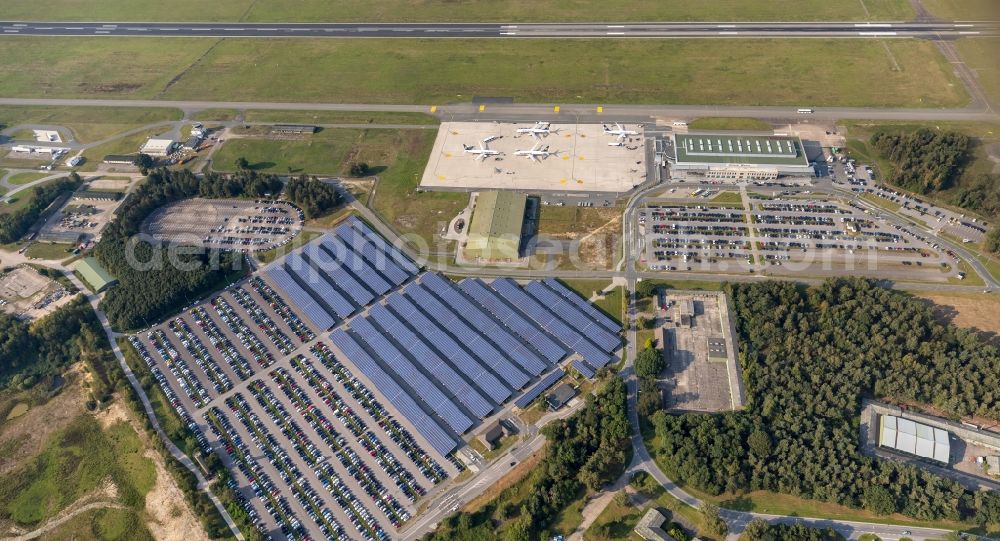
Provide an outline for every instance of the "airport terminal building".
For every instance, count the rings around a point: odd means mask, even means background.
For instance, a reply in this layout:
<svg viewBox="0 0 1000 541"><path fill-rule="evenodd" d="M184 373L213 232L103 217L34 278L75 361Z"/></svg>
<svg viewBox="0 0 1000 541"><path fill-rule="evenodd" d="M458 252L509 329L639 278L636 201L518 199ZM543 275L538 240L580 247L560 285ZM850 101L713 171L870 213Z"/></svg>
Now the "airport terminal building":
<svg viewBox="0 0 1000 541"><path fill-rule="evenodd" d="M704 175L706 179L729 181L751 181L774 180L781 176L812 176L813 171L799 137L764 135L754 135L691 133L692 134L674 134L673 139L676 158L673 169L678 171Z"/></svg>

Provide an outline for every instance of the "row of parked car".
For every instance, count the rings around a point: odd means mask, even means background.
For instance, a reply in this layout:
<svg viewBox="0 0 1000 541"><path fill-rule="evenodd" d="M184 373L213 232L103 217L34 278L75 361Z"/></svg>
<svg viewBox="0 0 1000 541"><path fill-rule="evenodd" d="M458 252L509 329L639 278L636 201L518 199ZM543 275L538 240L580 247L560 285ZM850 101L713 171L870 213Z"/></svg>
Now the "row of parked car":
<svg viewBox="0 0 1000 541"><path fill-rule="evenodd" d="M257 292L264 301L269 304L272 309L283 320L302 343L312 341L316 335L291 309L280 295L279 295L268 285L258 275L249 280L248 284L253 290Z"/></svg>
<svg viewBox="0 0 1000 541"><path fill-rule="evenodd" d="M220 442L223 449L236 467L246 478L251 489L287 539L295 541L306 541L309 537L306 530L279 489L269 477L224 413L218 407L212 407L203 415L210 429ZM248 515L261 532L267 532L266 526L249 500L243 500L242 504ZM238 488L238 483L234 483L233 489ZM279 474L285 475L279 467Z"/></svg>
<svg viewBox="0 0 1000 541"><path fill-rule="evenodd" d="M214 359L205 345L192 331L189 325L182 318L178 317L171 320L168 325L175 337L179 340L214 387L216 393L221 394L231 390L233 386L231 380Z"/></svg>
<svg viewBox="0 0 1000 541"><path fill-rule="evenodd" d="M147 338L153 346L177 381L185 395L198 407L206 405L210 399L208 393L201 384L199 380L192 372L182 357L169 341L162 330L156 329L147 333Z"/></svg>
<svg viewBox="0 0 1000 541"><path fill-rule="evenodd" d="M375 397L373 393L348 370L335 356L323 342L317 342L309 350L333 376L336 381L343 386L356 402L360 404L385 433L406 453L413 463L421 467L421 472L424 477L436 484L447 478L447 472L417 443L415 439L385 408Z"/></svg>
<svg viewBox="0 0 1000 541"><path fill-rule="evenodd" d="M274 323L248 291L240 287L235 287L228 290L233 297L249 316L258 327L276 347L283 355L290 354L295 347L292 341Z"/></svg>
<svg viewBox="0 0 1000 541"><path fill-rule="evenodd" d="M425 491L416 481L414 477L368 427L367 423L335 392L332 385L299 355L292 361L292 369L309 384L333 413L334 417L352 434L360 446L373 457L385 473L413 503L417 497L424 495ZM287 394L295 394L299 402L306 401L311 407L311 402L293 377L283 368L279 368L271 373L273 380L280 385Z"/></svg>
<svg viewBox="0 0 1000 541"><path fill-rule="evenodd" d="M290 386L280 386L287 399L291 400L300 417L305 419L347 473L351 476L394 526L398 528L409 515L375 476L370 468L350 446L346 439L299 388L296 393ZM304 435L296 423L292 420L284 406L275 399L274 394L260 382L256 382L252 390L261 405L271 413L278 413L280 418L286 419L286 424L283 428L293 446L300 445L297 449L304 461L311 466L325 460L321 450ZM379 529L377 521L373 518L365 505L359 500L355 499L349 514L354 516L376 535ZM295 435L303 440L296 441Z"/></svg>
<svg viewBox="0 0 1000 541"><path fill-rule="evenodd" d="M210 301L220 318L229 328L245 348L254 358L255 362L262 368L267 368L275 361L275 357L233 308L223 296L217 296Z"/></svg>
<svg viewBox="0 0 1000 541"><path fill-rule="evenodd" d="M239 351L234 344L219 328L203 306L196 306L190 313L195 322L218 352L241 381L245 381L253 375L253 370L249 362Z"/></svg>
<svg viewBox="0 0 1000 541"><path fill-rule="evenodd" d="M319 450L273 395L259 380L247 388L284 436L286 441L313 472L349 518L357 531L366 539L386 539L385 533L374 518L333 469ZM311 487L291 458L260 420L242 396L237 394L228 404L251 433L263 434L274 457L275 467L295 474L288 483L297 499L324 534L335 529L335 525L327 524L325 507L316 490Z"/></svg>

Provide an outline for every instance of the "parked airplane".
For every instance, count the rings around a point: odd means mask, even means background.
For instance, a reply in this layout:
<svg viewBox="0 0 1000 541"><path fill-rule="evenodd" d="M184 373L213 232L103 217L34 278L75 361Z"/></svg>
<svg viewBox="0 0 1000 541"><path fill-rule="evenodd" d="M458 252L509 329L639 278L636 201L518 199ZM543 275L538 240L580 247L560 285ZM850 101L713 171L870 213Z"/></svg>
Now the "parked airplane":
<svg viewBox="0 0 1000 541"><path fill-rule="evenodd" d="M549 146L542 147L540 142L534 145L530 150L516 150L514 155L527 157L536 162L540 163L542 161L538 158L546 158L557 153L549 151Z"/></svg>
<svg viewBox="0 0 1000 541"><path fill-rule="evenodd" d="M610 128L606 125L603 126L604 133L607 135L612 135L616 137L617 141L613 143L609 143L609 146L622 146L626 138L633 135L638 135L638 132L634 130L626 130L621 124L616 122L615 124L615 128Z"/></svg>
<svg viewBox="0 0 1000 541"><path fill-rule="evenodd" d="M542 136L546 136L554 132L549 128L550 124L549 122L540 122L542 121L536 123L533 127L527 128L518 128L515 133L522 134L530 134L535 138L540 140Z"/></svg>
<svg viewBox="0 0 1000 541"><path fill-rule="evenodd" d="M476 156L475 160L484 160L490 156L498 156L502 154L501 151L490 149L488 147L488 143L492 138L485 139L479 143L479 148L463 144L463 148L465 152Z"/></svg>

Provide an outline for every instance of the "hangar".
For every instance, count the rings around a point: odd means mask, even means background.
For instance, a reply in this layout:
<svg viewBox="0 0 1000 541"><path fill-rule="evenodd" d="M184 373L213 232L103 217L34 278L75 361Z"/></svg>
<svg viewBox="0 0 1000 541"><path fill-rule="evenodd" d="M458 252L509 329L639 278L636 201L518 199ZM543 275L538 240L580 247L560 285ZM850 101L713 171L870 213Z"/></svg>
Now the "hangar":
<svg viewBox="0 0 1000 541"><path fill-rule="evenodd" d="M117 280L111 276L100 264L94 257L88 257L81 260L77 265L75 269L84 279L88 284L92 286L95 292L99 293L112 286L117 284Z"/></svg>
<svg viewBox="0 0 1000 541"><path fill-rule="evenodd" d="M143 145L140 151L141 153L156 157L164 157L170 154L174 147L176 142L171 139L161 138L151 138Z"/></svg>
<svg viewBox="0 0 1000 541"><path fill-rule="evenodd" d="M672 169L704 174L707 178L732 181L774 180L780 176L811 176L813 172L801 141L798 137L785 136L702 133L691 133L672 136L677 159Z"/></svg>
<svg viewBox="0 0 1000 541"><path fill-rule="evenodd" d="M503 192L490 191L480 193L477 197L470 226L468 232L468 240L465 246L465 257L472 259L499 260L515 260L519 258L519 250L526 205L526 195L507 191Z"/></svg>

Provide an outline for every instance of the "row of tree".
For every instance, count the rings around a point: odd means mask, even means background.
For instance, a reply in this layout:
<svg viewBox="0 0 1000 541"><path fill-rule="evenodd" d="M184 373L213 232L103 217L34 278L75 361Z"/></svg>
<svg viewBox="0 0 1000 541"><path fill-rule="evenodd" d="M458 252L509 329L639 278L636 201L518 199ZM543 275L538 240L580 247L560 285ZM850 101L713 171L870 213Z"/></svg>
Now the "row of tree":
<svg viewBox="0 0 1000 541"><path fill-rule="evenodd" d="M50 206L58 197L67 192L75 190L80 184L80 177L74 172L69 177L50 182L32 189L30 202L25 206L13 212L0 215L0 243L10 243L16 241L26 234L31 227L39 218L44 210Z"/></svg>
<svg viewBox="0 0 1000 541"><path fill-rule="evenodd" d="M791 283L773 281L725 286L734 303L740 336L740 355L747 383L748 404L744 411L715 415L691 414L671 416L660 410L651 418L662 445L657 451L672 477L713 494L768 490L886 513L899 512L920 519L973 519L985 523L1000 523L1000 494L969 492L956 483L910 465L867 457L858 450L858 420L862 398L870 396L927 403L954 417L973 414L1000 419L1000 358L996 348L978 339L972 332L937 324L925 304L862 279L836 279L804 292Z"/></svg>
<svg viewBox="0 0 1000 541"><path fill-rule="evenodd" d="M581 410L565 420L558 420L543 428L548 444L544 458L535 469L528 486L520 487L527 495L519 506L509 503L511 488L498 499L504 503L491 502L474 514L458 513L445 519L436 531L425 536L426 541L458 541L488 539L502 539L506 541L527 541L531 539L548 538L547 529L556 516L587 489L594 490L618 477L625 464L629 441L629 426L626 414L626 388L622 379L613 376L599 393L586 396L586 404Z"/></svg>

